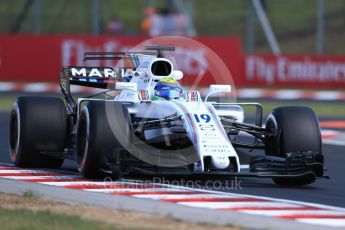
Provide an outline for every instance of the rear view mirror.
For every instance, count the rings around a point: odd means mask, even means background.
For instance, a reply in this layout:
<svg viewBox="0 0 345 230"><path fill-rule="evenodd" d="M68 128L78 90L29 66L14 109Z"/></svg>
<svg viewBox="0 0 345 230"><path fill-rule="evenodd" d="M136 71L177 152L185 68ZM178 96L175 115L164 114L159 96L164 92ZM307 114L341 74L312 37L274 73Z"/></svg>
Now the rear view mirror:
<svg viewBox="0 0 345 230"><path fill-rule="evenodd" d="M216 92L214 91L222 92L226 92L230 93L231 91L231 85L221 85L214 84L210 85L209 93L210 92Z"/></svg>
<svg viewBox="0 0 345 230"><path fill-rule="evenodd" d="M183 72L182 72L178 70L174 70L172 73L171 77L172 75L172 79L173 78L178 81L182 79L183 77Z"/></svg>
<svg viewBox="0 0 345 230"><path fill-rule="evenodd" d="M206 97L205 99L205 103L206 102L209 96L220 93L230 93L231 91L231 85L224 85L212 84L211 86L210 84L209 92Z"/></svg>

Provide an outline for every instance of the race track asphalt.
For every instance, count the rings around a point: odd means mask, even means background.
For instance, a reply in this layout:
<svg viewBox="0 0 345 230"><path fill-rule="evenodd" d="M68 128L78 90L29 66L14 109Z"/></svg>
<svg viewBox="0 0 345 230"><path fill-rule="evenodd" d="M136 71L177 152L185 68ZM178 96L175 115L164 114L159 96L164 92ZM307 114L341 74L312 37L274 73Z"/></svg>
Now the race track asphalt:
<svg viewBox="0 0 345 230"><path fill-rule="evenodd" d="M205 189L213 189L233 193L237 193L253 195L266 196L276 198L293 200L331 205L345 208L345 198L344 194L345 190L345 147L343 146L324 145L323 147L326 158L326 165L330 179L323 179L317 181L311 185L302 187L280 187L276 185L269 179L248 178L238 179L240 186L229 186L226 188L219 188L216 184L214 188L209 186ZM10 163L10 160L8 152L8 136L9 112L0 112L0 163ZM76 171L75 163L71 161L66 161L62 168L63 170Z"/></svg>

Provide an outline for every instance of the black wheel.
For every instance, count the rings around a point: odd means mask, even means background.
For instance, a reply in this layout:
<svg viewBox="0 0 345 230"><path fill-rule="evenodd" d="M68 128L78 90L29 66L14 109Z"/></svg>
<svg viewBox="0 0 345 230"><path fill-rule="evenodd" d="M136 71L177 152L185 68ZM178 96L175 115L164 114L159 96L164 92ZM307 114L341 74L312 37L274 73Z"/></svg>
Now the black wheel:
<svg viewBox="0 0 345 230"><path fill-rule="evenodd" d="M76 146L76 159L79 170L84 177L91 179L100 179L106 176L111 176L118 179L121 175L120 169L117 167L119 163L118 160L117 155L120 150L127 147L130 135L129 116L128 112L125 106L119 102L90 101L83 109L79 118L77 131Z"/></svg>
<svg viewBox="0 0 345 230"><path fill-rule="evenodd" d="M63 101L59 98L45 97L19 97L15 102L10 115L9 146L11 159L16 166L20 167L35 168L33 167L54 168L59 168L62 164L64 160L43 154L40 152L55 152L53 153L63 152L66 144L68 126L66 116L66 109Z"/></svg>
<svg viewBox="0 0 345 230"><path fill-rule="evenodd" d="M266 154L271 156L286 157L285 153L296 152L306 152L310 151L322 154L322 148L321 133L318 120L313 111L309 107L295 106L288 107L281 107L274 109L267 119L266 126L266 130L270 135L266 135ZM301 178L285 178L281 177L273 178L274 182L280 185L303 185L313 183L316 177L308 176Z"/></svg>
<svg viewBox="0 0 345 230"><path fill-rule="evenodd" d="M277 177L272 179L277 185L286 186L301 186L310 184L314 182L315 180L315 176L311 174L309 174L302 177L294 178L289 178Z"/></svg>

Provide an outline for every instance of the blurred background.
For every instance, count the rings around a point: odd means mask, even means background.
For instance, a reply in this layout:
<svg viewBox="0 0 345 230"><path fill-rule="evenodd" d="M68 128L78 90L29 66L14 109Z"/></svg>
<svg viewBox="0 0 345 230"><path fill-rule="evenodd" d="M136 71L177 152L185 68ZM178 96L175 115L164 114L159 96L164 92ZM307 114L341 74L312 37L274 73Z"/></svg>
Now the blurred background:
<svg viewBox="0 0 345 230"><path fill-rule="evenodd" d="M55 1L51 0L0 0L0 34L66 34L70 33L77 34L111 34L137 36L150 33L150 25L145 21L157 15L175 16L177 23L181 27L165 33L193 36L238 36L245 42L245 52L271 52L270 47L267 42L264 30L258 17L261 13L253 5L251 0L219 0L215 1L201 0L78 0L71 1L67 0ZM327 0L261 0L260 2L265 14L283 53L300 54L311 54L315 53L330 54L342 54L345 50L343 43L345 39L345 0Z"/></svg>

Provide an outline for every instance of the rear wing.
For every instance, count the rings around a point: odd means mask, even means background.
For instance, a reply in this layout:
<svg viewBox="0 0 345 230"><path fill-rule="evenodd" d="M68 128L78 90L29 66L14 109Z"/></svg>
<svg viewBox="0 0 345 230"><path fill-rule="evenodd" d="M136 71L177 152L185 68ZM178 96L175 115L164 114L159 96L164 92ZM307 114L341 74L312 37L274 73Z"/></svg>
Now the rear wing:
<svg viewBox="0 0 345 230"><path fill-rule="evenodd" d="M60 80L66 81L70 84L93 87L98 88L108 88L108 86L113 86L117 81L121 80L124 75L124 70L129 69L135 70L139 65L139 60L138 55L146 55L155 56L158 58L163 58L163 51L173 51L176 49L172 46L146 46L145 49L147 51L137 52L88 52L84 53L83 61L102 60L114 60L123 61L123 67L117 67L115 71L112 67L98 67L76 66L72 66L64 67L61 72Z"/></svg>
<svg viewBox="0 0 345 230"><path fill-rule="evenodd" d="M112 67L100 67L78 66L73 66L63 67L60 76L60 83L62 79L64 82L68 81L68 84L84 86L98 88L108 88L113 87L116 81L122 81L122 78L126 69L135 69L139 65L138 54L153 55L157 55L157 52L86 52L84 55L83 61L102 60L113 60L124 61L121 63L121 67L117 67L115 71Z"/></svg>
<svg viewBox="0 0 345 230"><path fill-rule="evenodd" d="M158 45L154 46L146 46L144 47L146 51L122 52L85 52L83 61L94 60L115 60L128 59L132 59L137 57L137 55L146 55L155 56L158 58L163 58L163 51L175 51L175 47L173 46L161 46Z"/></svg>

